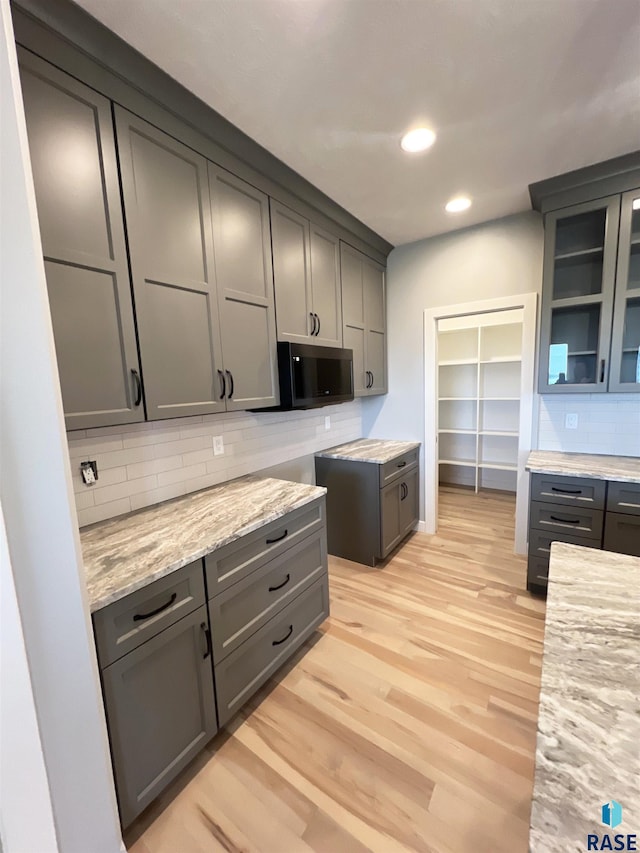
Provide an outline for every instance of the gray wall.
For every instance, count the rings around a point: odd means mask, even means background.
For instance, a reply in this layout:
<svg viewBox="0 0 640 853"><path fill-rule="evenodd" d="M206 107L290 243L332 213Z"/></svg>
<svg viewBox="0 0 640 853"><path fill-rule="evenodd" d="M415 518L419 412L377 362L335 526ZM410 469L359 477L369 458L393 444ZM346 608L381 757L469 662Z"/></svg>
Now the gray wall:
<svg viewBox="0 0 640 853"><path fill-rule="evenodd" d="M543 233L541 216L535 212L527 212L393 249L388 260L387 294L389 395L363 400L362 413L364 434L371 437L417 440L424 442L424 427L423 312L427 308L540 291L542 278ZM424 514L421 489L421 519Z"/></svg>

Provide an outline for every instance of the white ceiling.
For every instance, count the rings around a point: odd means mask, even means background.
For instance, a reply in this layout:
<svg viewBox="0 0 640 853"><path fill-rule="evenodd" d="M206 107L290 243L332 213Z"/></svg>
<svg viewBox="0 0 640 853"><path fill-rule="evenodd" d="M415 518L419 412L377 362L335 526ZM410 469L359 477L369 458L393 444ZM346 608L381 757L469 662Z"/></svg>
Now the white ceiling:
<svg viewBox="0 0 640 853"><path fill-rule="evenodd" d="M529 208L528 183L640 148L640 0L77 0L79 4L189 89L390 242L397 245ZM439 137L430 152L407 155L398 147L401 133L421 122L435 128ZM474 197L471 210L456 216L444 213L444 202L461 191Z"/></svg>

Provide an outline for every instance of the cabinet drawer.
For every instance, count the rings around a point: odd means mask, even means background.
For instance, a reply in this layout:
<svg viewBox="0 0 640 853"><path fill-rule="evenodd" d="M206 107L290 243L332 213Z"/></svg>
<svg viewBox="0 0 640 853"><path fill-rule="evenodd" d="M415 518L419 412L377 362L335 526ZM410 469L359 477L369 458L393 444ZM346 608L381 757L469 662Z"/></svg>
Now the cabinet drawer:
<svg viewBox="0 0 640 853"><path fill-rule="evenodd" d="M187 614L206 603L202 559L192 563L93 613L94 631L100 667L104 668L151 638Z"/></svg>
<svg viewBox="0 0 640 853"><path fill-rule="evenodd" d="M566 505L573 505L603 510L605 505L606 481L598 480L533 473L531 480L531 500Z"/></svg>
<svg viewBox="0 0 640 853"><path fill-rule="evenodd" d="M297 542L325 525L324 497L272 522L213 552L205 557L205 565L208 595L211 598L268 562Z"/></svg>
<svg viewBox="0 0 640 853"><path fill-rule="evenodd" d="M640 484L617 482L610 482L608 485L607 502L607 511L610 512L635 515L640 516Z"/></svg>
<svg viewBox="0 0 640 853"><path fill-rule="evenodd" d="M596 539L601 541L603 526L603 510L589 509L579 506L553 505L554 504L532 501L530 511L530 528L537 530L552 531L570 533L583 539Z"/></svg>
<svg viewBox="0 0 640 853"><path fill-rule="evenodd" d="M539 557L548 560L550 553L550 544L555 541L591 547L596 549L600 548L600 539L589 539L583 536L575 535L561 531L555 531L551 532L531 529L529 533L529 550L528 552L530 557Z"/></svg>
<svg viewBox="0 0 640 853"><path fill-rule="evenodd" d="M549 557L539 557L530 555L528 559L527 570L527 587L531 586L546 587L548 583Z"/></svg>
<svg viewBox="0 0 640 853"><path fill-rule="evenodd" d="M605 528L603 546L604 550L640 557L640 516L617 513L607 512L605 523Z"/></svg>
<svg viewBox="0 0 640 853"><path fill-rule="evenodd" d="M215 661L219 662L239 646L305 588L327 572L326 531L321 530L292 547L251 574L210 600L209 607Z"/></svg>
<svg viewBox="0 0 640 853"><path fill-rule="evenodd" d="M263 626L244 643L215 667L215 678L219 725L223 726L250 697L312 633L325 619L329 613L328 577L326 576L303 592L282 611Z"/></svg>
<svg viewBox="0 0 640 853"><path fill-rule="evenodd" d="M384 464L379 466L380 488L384 487L396 479L406 474L409 467L418 463L419 453L419 447L395 458Z"/></svg>

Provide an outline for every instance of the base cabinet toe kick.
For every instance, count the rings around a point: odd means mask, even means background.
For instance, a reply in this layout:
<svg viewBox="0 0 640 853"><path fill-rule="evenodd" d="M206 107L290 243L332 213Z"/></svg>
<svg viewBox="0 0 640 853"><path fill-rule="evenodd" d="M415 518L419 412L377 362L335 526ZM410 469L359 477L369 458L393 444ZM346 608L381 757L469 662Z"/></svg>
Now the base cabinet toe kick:
<svg viewBox="0 0 640 853"><path fill-rule="evenodd" d="M529 522L527 589L531 592L545 594L547 589L551 542L556 541L640 557L640 484L599 480L581 477L533 473L531 477L531 496Z"/></svg>
<svg viewBox="0 0 640 853"><path fill-rule="evenodd" d="M150 804L251 697L289 659L329 615L329 603L325 501L322 497L93 613L93 623L121 822L124 829Z"/></svg>

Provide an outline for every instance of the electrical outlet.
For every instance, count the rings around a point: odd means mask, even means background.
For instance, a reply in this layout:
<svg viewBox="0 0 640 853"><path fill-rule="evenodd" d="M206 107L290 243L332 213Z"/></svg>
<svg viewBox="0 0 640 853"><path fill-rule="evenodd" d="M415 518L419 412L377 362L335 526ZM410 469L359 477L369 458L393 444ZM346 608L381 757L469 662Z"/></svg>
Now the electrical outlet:
<svg viewBox="0 0 640 853"><path fill-rule="evenodd" d="M213 436L213 447L214 455L224 455L224 447L223 436Z"/></svg>
<svg viewBox="0 0 640 853"><path fill-rule="evenodd" d="M330 430L331 426L331 421L330 416L325 416L324 422L325 424L325 430Z"/></svg>
<svg viewBox="0 0 640 853"><path fill-rule="evenodd" d="M565 428L574 430L578 428L578 413L572 413L570 414L566 414L565 419Z"/></svg>
<svg viewBox="0 0 640 853"><path fill-rule="evenodd" d="M94 484L98 479L97 461L87 461L81 463L80 467L82 479L85 485L89 486Z"/></svg>

